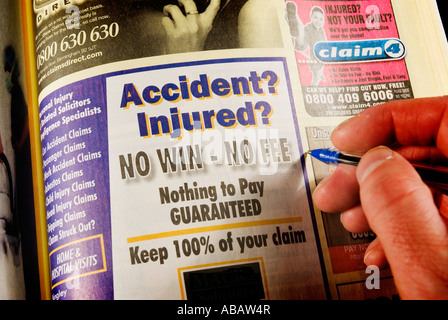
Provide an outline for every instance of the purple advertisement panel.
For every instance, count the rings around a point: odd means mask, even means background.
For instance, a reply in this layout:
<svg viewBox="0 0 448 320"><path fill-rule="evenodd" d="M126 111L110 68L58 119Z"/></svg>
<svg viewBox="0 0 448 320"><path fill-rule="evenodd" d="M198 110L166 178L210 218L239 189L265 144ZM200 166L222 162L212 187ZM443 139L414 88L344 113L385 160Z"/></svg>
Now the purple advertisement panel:
<svg viewBox="0 0 448 320"><path fill-rule="evenodd" d="M47 224L51 277L52 299L113 299L111 250L110 245L110 210L107 130L107 117L105 99L99 92L104 92L102 79L98 77L75 83L55 91L44 99L40 105L41 134L47 217Z"/></svg>

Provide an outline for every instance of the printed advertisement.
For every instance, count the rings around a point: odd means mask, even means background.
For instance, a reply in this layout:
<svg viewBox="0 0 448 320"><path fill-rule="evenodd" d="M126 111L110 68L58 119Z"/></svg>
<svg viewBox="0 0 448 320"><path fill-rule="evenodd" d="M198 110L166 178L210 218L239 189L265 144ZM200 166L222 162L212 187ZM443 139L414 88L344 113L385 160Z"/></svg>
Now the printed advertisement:
<svg viewBox="0 0 448 320"><path fill-rule="evenodd" d="M189 293L217 298L228 297L248 298L252 296L275 299L324 297L324 289L311 213L308 204L307 180L302 171L300 156L303 152L297 132L297 126L286 64L283 59L238 59L207 61L154 68L107 77L108 127L117 129L109 133L112 240L114 244L115 292L117 298L128 296L156 298L155 290L150 285L138 292L128 291L143 282L156 285L156 280L173 296L190 298ZM255 282L242 291L243 283L256 277L260 278L259 289L253 293ZM236 283L223 288L218 280L226 274ZM258 266L256 272L246 266L246 260ZM179 272L179 278L172 277Z"/></svg>
<svg viewBox="0 0 448 320"><path fill-rule="evenodd" d="M104 96L100 94L102 86L102 79L95 78L91 80L76 83L56 91L46 97L40 105L42 152L49 255L51 267L51 284L54 299L69 298L87 298L107 299L112 297L112 265L110 241L110 225L108 165L106 104ZM67 294L67 290L59 290L62 285L69 289L81 289L71 291L71 295ZM94 281L80 282L88 276L98 279ZM101 291L96 288L101 279Z"/></svg>
<svg viewBox="0 0 448 320"><path fill-rule="evenodd" d="M354 115L369 107L392 100L409 99L413 96L405 61L406 46L399 38L393 10L390 0L372 1L342 1L297 0L286 2L286 15L297 58L302 91L307 112L312 116L319 117L349 116Z"/></svg>
<svg viewBox="0 0 448 320"><path fill-rule="evenodd" d="M382 272L384 290L365 292L364 251L375 236L372 232L357 234L347 232L340 223L338 214L328 214L313 207L312 189L334 169L304 156L309 149L331 147L331 131L342 121L380 103L414 97L407 67L407 48L398 31L391 0L370 1L290 0L169 0L130 0L125 3L109 0L36 1L32 2L41 149L45 199L51 299L178 299L201 300L256 299L335 299L397 297L390 271Z"/></svg>
<svg viewBox="0 0 448 320"><path fill-rule="evenodd" d="M196 16L203 15L202 28L207 30L200 33L197 37L189 38L184 18L193 19L195 15L187 15L184 6L179 4L179 0L127 0L125 6L122 1L106 0L73 0L67 1L49 0L47 1L34 1L35 25L35 37L37 60L37 76L40 89L64 76L98 65L131 59L177 53L243 48L283 48L282 36L279 27L276 7L280 1L219 0L195 0L192 11L197 12ZM167 26L166 20L168 16L172 18Z"/></svg>
<svg viewBox="0 0 448 320"><path fill-rule="evenodd" d="M88 68L129 59L158 56L183 48L162 37L163 5L155 1L132 1L125 7L118 2L78 0L65 5L56 1L34 2L38 85L40 92L39 111L52 299L177 299L216 300L241 298L274 299L325 299L327 295L319 238L310 199L308 179L303 168L302 149L287 59L283 57L197 59L189 62L154 64L149 58L136 69L123 69L108 73L83 72ZM252 12L275 14L268 6L261 10L246 6L248 0L198 2L194 15L214 13L213 28L195 51L251 47L243 30L242 15ZM276 48L282 48L282 37L276 34L278 20L274 20L271 31L249 39ZM55 83L62 77L70 79L79 71L84 73L78 79L61 86ZM181 8L171 5L173 19ZM135 39L135 46L129 45L129 39Z"/></svg>
<svg viewBox="0 0 448 320"><path fill-rule="evenodd" d="M301 164L302 147L300 141L286 62L280 58L249 58L205 61L156 66L98 76L61 88L44 99L41 104L42 136L53 296L57 298L94 297L124 299L187 298L210 299L258 297L262 299L325 298L324 280L321 268L321 256L309 201L308 181Z"/></svg>

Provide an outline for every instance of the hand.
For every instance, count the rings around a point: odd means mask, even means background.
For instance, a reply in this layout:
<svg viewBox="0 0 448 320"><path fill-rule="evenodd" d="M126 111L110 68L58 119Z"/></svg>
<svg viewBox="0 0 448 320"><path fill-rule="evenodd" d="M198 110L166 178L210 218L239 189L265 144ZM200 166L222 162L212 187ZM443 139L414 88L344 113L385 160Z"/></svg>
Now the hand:
<svg viewBox="0 0 448 320"><path fill-rule="evenodd" d="M203 13L199 14L195 2L192 0L179 0L179 5L184 7L185 16L178 5L166 5L163 10L166 16L162 18L162 24L167 35L167 53L176 53L198 51L203 50L204 45L220 6L220 0L211 0L209 5Z"/></svg>
<svg viewBox="0 0 448 320"><path fill-rule="evenodd" d="M290 30L290 32L291 36L295 38L299 36L299 27L302 26L303 28L303 23L302 25L301 21L297 15L297 5L293 2L288 2L290 1L286 2L286 19L288 23Z"/></svg>
<svg viewBox="0 0 448 320"><path fill-rule="evenodd" d="M297 13L297 5L293 2L288 1L286 4L286 19L288 23L291 36L295 39L295 46L297 50L302 51L306 49L306 43L304 43L304 35L305 37L304 25Z"/></svg>
<svg viewBox="0 0 448 320"><path fill-rule="evenodd" d="M352 232L374 231L377 237L366 250L364 261L367 265L390 266L400 296L404 299L448 299L448 219L444 218L439 208L446 207L446 195L439 207L435 204L433 191L424 184L415 170L406 159L432 163L448 162L448 97L437 97L392 102L370 108L340 125L332 134L332 141L335 147L348 153L365 153L357 167L341 166L331 175L322 181L313 193L314 202L323 212L342 212L341 220L345 228ZM380 145L389 145L391 149Z"/></svg>

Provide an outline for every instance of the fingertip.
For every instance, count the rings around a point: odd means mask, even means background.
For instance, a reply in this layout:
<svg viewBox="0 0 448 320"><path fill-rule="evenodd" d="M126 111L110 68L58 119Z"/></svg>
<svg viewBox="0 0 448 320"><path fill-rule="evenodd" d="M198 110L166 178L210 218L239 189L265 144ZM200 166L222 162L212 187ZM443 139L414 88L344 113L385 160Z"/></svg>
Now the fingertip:
<svg viewBox="0 0 448 320"><path fill-rule="evenodd" d="M341 212L355 205L359 202L359 187L356 179L355 172L356 168L352 166L339 166L333 173L322 180L313 192L313 201L319 209L325 212L332 213Z"/></svg>
<svg viewBox="0 0 448 320"><path fill-rule="evenodd" d="M329 175L319 182L314 190L312 194L313 201L319 209L325 211L326 205L325 206L327 197L328 199L327 190L325 186L331 179L331 175Z"/></svg>
<svg viewBox="0 0 448 320"><path fill-rule="evenodd" d="M388 265L385 253L383 248L378 238L376 238L370 243L365 252L364 257L364 264L367 266L375 266L381 269L387 266Z"/></svg>
<svg viewBox="0 0 448 320"><path fill-rule="evenodd" d="M354 233L361 233L365 232L370 231L370 227L361 205L357 205L341 213L340 218L342 224L347 231Z"/></svg>
<svg viewBox="0 0 448 320"><path fill-rule="evenodd" d="M350 151L352 150L347 150L346 143L353 140L353 131L352 126L354 122L356 125L356 120L359 115L358 113L358 115L350 118L342 122L336 127L335 127L331 133L331 140L334 146L339 149L342 150Z"/></svg>
<svg viewBox="0 0 448 320"><path fill-rule="evenodd" d="M204 14L208 15L213 18L215 17L219 10L221 2L220 0L211 0L210 3L204 12Z"/></svg>
<svg viewBox="0 0 448 320"><path fill-rule="evenodd" d="M391 120L390 114L380 105L376 105L361 112L339 124L332 132L331 139L335 147L341 150L352 153L363 153L379 145L387 145L392 142L394 137L393 130L393 123ZM378 130L379 126L381 126L382 130Z"/></svg>

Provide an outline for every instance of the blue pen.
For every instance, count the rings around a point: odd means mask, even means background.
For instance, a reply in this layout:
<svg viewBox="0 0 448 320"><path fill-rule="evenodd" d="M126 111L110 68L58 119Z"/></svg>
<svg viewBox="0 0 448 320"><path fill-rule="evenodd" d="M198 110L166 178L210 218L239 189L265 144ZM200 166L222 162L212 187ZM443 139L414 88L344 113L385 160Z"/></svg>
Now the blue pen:
<svg viewBox="0 0 448 320"><path fill-rule="evenodd" d="M410 162L411 164L416 170L426 184L431 187L441 190L448 191L448 167L439 166L421 163ZM337 165L342 164L357 166L361 158L358 156L346 154L336 149L331 149L325 148L323 149L316 149L308 151L307 154L310 154L314 158L324 163Z"/></svg>

